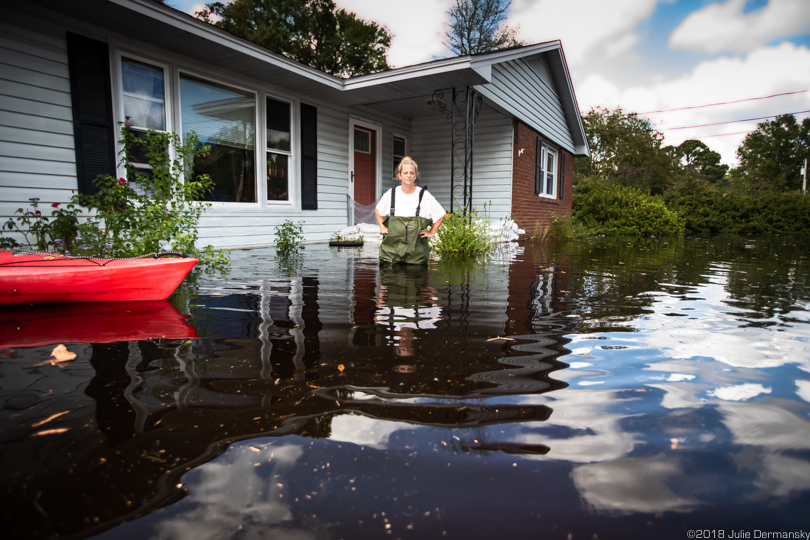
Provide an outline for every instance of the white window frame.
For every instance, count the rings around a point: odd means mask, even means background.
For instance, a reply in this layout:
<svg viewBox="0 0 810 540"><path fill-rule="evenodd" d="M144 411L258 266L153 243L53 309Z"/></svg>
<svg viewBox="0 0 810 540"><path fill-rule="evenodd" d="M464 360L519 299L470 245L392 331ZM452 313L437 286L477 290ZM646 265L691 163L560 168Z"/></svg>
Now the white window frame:
<svg viewBox="0 0 810 540"><path fill-rule="evenodd" d="M544 142L541 142L541 161L543 174L542 181L542 187L541 192L537 194L540 197L552 199L557 199L558 181L559 155L559 149L551 146ZM553 164L550 172L548 169L548 159L550 155L553 156ZM551 182L552 190L548 191L549 182Z"/></svg>
<svg viewBox="0 0 810 540"><path fill-rule="evenodd" d="M172 66L164 62L156 61L154 59L125 50L115 48L115 63L112 76L114 107L117 112L115 137L116 156L120 156L123 148L120 143L121 135L120 129L126 121L124 106L124 95L122 75L123 60L126 59L138 62L162 69L164 74L164 109L165 133L173 131L173 111L175 100L172 91L173 73ZM118 159L115 164L118 177L126 177L126 169ZM146 169L151 167L146 164L138 164L139 168ZM135 125L135 130L146 133L145 129ZM174 151L172 147L170 156L174 160Z"/></svg>
<svg viewBox="0 0 810 540"><path fill-rule="evenodd" d="M300 209L299 188L298 157L300 154L298 130L300 117L300 103L291 99L268 93L262 94L261 109L262 128L258 138L261 142L264 151L261 156L261 160L257 160L257 164L261 161L261 180L260 184L261 201L265 206L274 208L283 207ZM266 133L267 128L266 119L266 111L267 99L288 103L290 108L290 151L286 151L268 148ZM267 156L268 152L288 155L288 199L284 201L267 200Z"/></svg>

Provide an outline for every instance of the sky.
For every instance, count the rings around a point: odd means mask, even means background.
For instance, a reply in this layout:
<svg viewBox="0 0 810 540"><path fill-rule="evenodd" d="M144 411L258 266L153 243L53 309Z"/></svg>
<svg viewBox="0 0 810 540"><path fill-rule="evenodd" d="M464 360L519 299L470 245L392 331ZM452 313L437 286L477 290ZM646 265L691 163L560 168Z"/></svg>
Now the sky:
<svg viewBox="0 0 810 540"><path fill-rule="evenodd" d="M810 116L810 0L512 0L507 23L527 45L560 39L567 62L581 115L597 107L635 112L650 120L654 128L664 135L664 145L677 145L688 139L698 139L722 156L722 163L737 165L736 151L746 134L756 129L757 123L771 120L775 115L794 113L799 121ZM338 7L354 13L358 18L385 26L394 37L388 53L389 65L398 68L452 56L443 43L453 0L336 0ZM204 5L193 0L166 0L167 4L191 14Z"/></svg>

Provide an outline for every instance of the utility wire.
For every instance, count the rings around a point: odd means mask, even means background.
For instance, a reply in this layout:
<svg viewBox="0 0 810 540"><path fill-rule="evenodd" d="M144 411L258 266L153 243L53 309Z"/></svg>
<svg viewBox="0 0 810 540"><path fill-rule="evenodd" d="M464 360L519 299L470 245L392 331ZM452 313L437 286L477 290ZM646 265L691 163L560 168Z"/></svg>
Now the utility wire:
<svg viewBox="0 0 810 540"><path fill-rule="evenodd" d="M728 133L709 135L701 135L699 139L718 137L734 135L747 134L752 133L756 130L749 130L751 131L736 132L732 133Z"/></svg>
<svg viewBox="0 0 810 540"><path fill-rule="evenodd" d="M746 119L730 121L712 123L699 125L687 126L683 126L668 128L661 128L657 131L667 131L685 129L704 127L710 126L727 124L736 123L759 120L770 118L774 118L778 116L791 115L801 114L810 112L810 110L796 112L780 114L781 115L773 115Z"/></svg>
<svg viewBox="0 0 810 540"><path fill-rule="evenodd" d="M732 101L685 107L663 110L650 111L636 114L641 115L659 113L702 108L751 101L766 99L788 95L808 92L810 89L798 91L781 93L767 96L749 98Z"/></svg>

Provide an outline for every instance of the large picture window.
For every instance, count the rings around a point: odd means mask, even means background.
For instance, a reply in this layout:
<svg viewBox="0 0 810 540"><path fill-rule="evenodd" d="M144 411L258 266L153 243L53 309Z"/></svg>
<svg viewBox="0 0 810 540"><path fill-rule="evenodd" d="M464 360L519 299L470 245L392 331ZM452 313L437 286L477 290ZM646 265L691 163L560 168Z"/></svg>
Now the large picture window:
<svg viewBox="0 0 810 540"><path fill-rule="evenodd" d="M183 74L180 78L180 106L183 138L191 131L196 132L201 142L210 146L210 153L204 158L196 157L193 167L193 175L208 174L214 182L214 190L207 195L206 200L226 202L257 202L255 152L255 94L199 79Z"/></svg>
<svg viewBox="0 0 810 540"><path fill-rule="evenodd" d="M290 103L267 97L266 103L266 130L267 148L266 152L267 168L267 201L289 201L290 193L290 177L289 173L291 161L291 118L292 108Z"/></svg>

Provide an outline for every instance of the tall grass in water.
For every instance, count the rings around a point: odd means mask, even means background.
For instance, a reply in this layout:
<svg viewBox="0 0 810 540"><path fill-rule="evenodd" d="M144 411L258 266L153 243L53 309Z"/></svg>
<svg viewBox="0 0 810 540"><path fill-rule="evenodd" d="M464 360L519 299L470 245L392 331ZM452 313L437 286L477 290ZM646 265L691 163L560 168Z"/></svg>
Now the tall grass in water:
<svg viewBox="0 0 810 540"><path fill-rule="evenodd" d="M492 250L495 245L495 240L486 221L481 218L477 212L474 210L470 212L449 214L444 220L432 244L433 249L442 254L474 255L486 253Z"/></svg>

